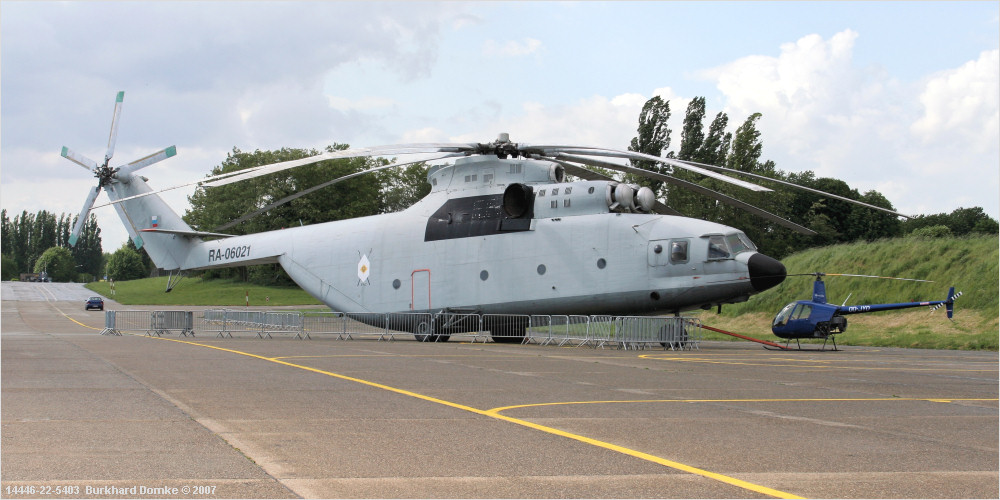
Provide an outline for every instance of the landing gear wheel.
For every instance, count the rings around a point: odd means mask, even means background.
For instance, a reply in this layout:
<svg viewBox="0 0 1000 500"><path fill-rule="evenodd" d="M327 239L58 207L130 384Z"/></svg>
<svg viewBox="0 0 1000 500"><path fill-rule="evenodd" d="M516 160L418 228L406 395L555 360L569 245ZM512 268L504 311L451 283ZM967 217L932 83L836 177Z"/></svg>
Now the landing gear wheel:
<svg viewBox="0 0 1000 500"><path fill-rule="evenodd" d="M416 325L414 336L415 340L419 342L446 342L450 339L450 335L438 335L431 333L432 329L430 321L422 321Z"/></svg>
<svg viewBox="0 0 1000 500"><path fill-rule="evenodd" d="M431 323L428 321L420 321L416 326L414 333L414 337L416 341L420 342L435 341L434 335L431 335Z"/></svg>
<svg viewBox="0 0 1000 500"><path fill-rule="evenodd" d="M677 350L682 350L688 341L688 332L686 326L682 324L673 323L669 323L662 326L659 331L660 345L666 349Z"/></svg>

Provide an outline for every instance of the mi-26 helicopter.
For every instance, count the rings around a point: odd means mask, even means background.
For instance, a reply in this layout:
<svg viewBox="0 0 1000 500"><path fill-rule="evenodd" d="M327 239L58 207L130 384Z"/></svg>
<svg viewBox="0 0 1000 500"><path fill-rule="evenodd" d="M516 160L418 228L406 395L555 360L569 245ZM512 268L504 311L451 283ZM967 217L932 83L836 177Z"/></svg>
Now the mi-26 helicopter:
<svg viewBox="0 0 1000 500"><path fill-rule="evenodd" d="M725 168L600 147L518 144L503 133L491 143L404 144L335 151L297 160L207 177L193 183L206 189L325 160L422 154L421 161L455 160L428 168L429 195L400 212L237 236L194 230L135 171L177 154L173 146L121 167L110 168L124 93L119 93L103 166L64 147L61 155L93 172L99 181L85 202L79 221L85 221L99 192L104 188L136 247L144 249L157 267L174 272L277 262L300 287L335 311L385 313L467 313L517 315L542 314L637 314L665 311L673 313L740 302L783 281L786 271L782 263L757 251L755 245L737 228L682 216L657 199L651 189L621 182L586 167L626 172L684 187L804 234L816 234L811 230L733 198L671 176L605 160L646 160L688 170L757 192L771 189L719 173L742 173ZM412 328L420 340L446 340L448 330L422 322ZM902 216L896 212L777 180L783 184ZM406 165L412 161L367 170L324 183L329 184L369 172ZM520 341L518 336L494 336L495 341ZM70 241L75 241L83 222L74 228ZM567 173L581 180L567 182Z"/></svg>
<svg viewBox="0 0 1000 500"><path fill-rule="evenodd" d="M833 350L837 350L835 334L846 332L847 327L847 315L928 306L932 311L945 306L948 320L953 318L954 300L963 294L960 292L956 293L954 287L950 288L945 300L879 304L847 305L850 295L841 306L828 303L823 276L842 276L868 278L891 279L908 281L929 282L928 280L849 274L830 274L817 272L808 274L815 276L812 300L801 300L787 304L776 316L772 323L772 333L781 338L786 339L786 347L791 340L795 340L798 349L803 350L798 339L824 339L823 345L819 350L825 350L827 341L833 340Z"/></svg>

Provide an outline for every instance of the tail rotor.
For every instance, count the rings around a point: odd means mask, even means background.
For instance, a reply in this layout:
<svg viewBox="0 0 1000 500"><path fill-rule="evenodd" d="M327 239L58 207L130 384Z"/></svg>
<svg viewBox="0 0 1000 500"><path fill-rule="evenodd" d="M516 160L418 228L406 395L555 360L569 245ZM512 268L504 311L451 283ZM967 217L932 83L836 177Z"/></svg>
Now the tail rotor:
<svg viewBox="0 0 1000 500"><path fill-rule="evenodd" d="M60 155L90 171L98 180L98 184L89 192L80 214L69 238L69 244L74 247L78 239L97 198L102 189L114 182L125 180L134 172L142 168L176 155L176 147L172 146L120 167L110 168L110 162L114 153L125 91L119 91L116 100L104 163L100 164L93 160L64 146Z"/></svg>
<svg viewBox="0 0 1000 500"><path fill-rule="evenodd" d="M954 287L950 287L946 300L939 303L931 307L931 312L933 312L940 308L940 307L945 306L947 314L947 319L953 319L954 307L954 301L964 293L960 291L956 293Z"/></svg>

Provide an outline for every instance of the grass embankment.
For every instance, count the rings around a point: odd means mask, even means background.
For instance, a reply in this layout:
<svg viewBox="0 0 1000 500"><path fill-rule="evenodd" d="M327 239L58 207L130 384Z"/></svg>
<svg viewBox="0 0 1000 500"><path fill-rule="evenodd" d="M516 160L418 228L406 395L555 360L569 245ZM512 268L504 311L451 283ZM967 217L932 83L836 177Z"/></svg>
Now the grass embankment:
<svg viewBox="0 0 1000 500"><path fill-rule="evenodd" d="M1000 324L1000 292L998 236L921 239L905 238L848 244L812 249L789 256L782 260L790 274L815 272L861 274L934 280L930 283L864 278L828 276L824 278L829 303L843 304L846 299L848 305L945 300L950 285L965 293L955 303L954 321L948 321L944 307L931 314L927 308L849 315L847 332L837 335L838 344L946 349L974 349L997 350ZM735 332L771 340L770 324L775 314L787 303L811 298L814 278L809 276L787 278L781 285L751 298L748 302L724 307L723 314L705 313L699 314L705 324Z"/></svg>
<svg viewBox="0 0 1000 500"><path fill-rule="evenodd" d="M247 306L247 294L249 294L249 305L253 307L271 307L301 305L322 305L322 303L297 287L268 287L230 280L204 280L199 277L188 277L181 280L170 293L166 293L167 277L115 282L115 294L111 295L109 282L94 282L86 285L89 289L125 305L176 305L199 306Z"/></svg>

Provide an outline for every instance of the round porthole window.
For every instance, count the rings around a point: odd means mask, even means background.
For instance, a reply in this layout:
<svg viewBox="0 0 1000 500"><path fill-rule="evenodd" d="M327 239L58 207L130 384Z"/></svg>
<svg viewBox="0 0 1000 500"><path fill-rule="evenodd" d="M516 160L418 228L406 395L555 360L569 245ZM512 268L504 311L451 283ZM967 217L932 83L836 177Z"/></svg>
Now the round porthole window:
<svg viewBox="0 0 1000 500"><path fill-rule="evenodd" d="M480 274L480 278L482 281L486 281L488 279L489 275L488 271L484 270L482 270Z"/></svg>
<svg viewBox="0 0 1000 500"><path fill-rule="evenodd" d="M393 288L395 289L399 289L401 286L401 282L399 279L395 279L392 283Z"/></svg>
<svg viewBox="0 0 1000 500"><path fill-rule="evenodd" d="M544 275L546 271L546 267L544 264L540 264L537 268L537 273L540 275Z"/></svg>
<svg viewBox="0 0 1000 500"><path fill-rule="evenodd" d="M606 266L606 260L603 258L599 258L597 262L597 267L600 269L604 269Z"/></svg>

